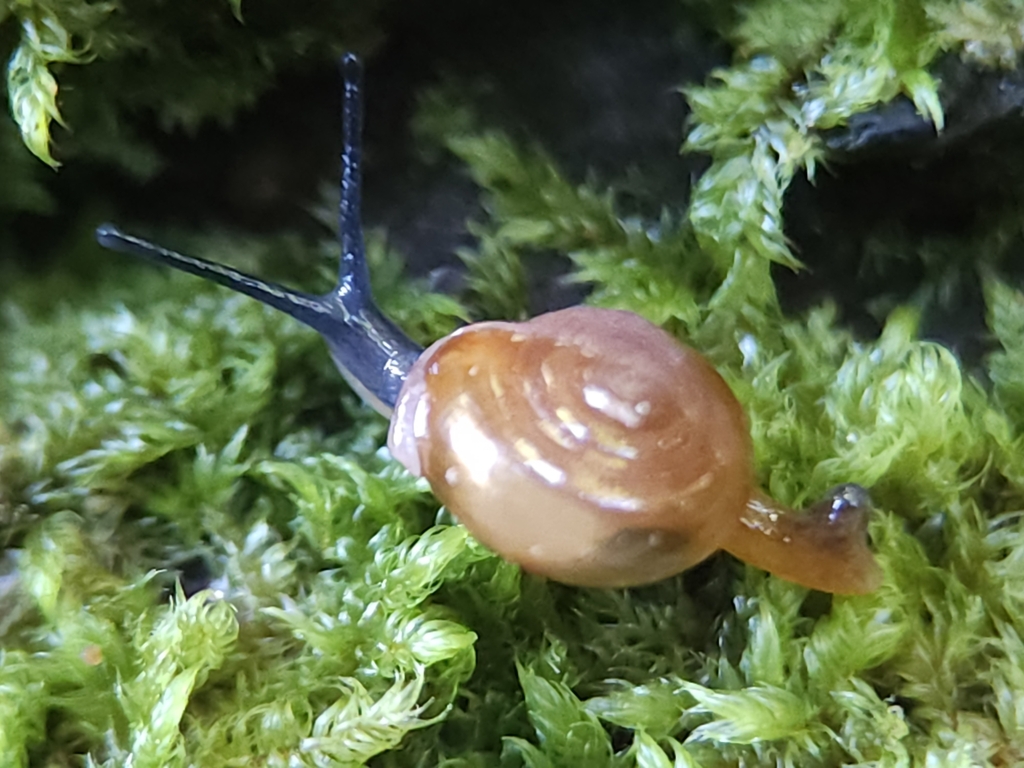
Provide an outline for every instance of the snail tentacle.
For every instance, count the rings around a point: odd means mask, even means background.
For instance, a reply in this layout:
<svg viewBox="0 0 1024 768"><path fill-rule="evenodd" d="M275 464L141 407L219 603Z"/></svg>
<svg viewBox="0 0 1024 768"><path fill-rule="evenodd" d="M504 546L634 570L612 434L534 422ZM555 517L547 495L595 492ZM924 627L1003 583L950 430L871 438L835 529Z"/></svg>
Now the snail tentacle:
<svg viewBox="0 0 1024 768"><path fill-rule="evenodd" d="M362 68L357 56L350 54L341 59L344 81L343 117L345 140L342 156L340 219L341 255L338 282L328 293L319 296L291 289L212 261L175 252L124 232L111 223L97 227L95 236L101 246L193 274L254 298L306 324L324 336L337 367L357 393L383 415L390 417L407 373L423 349L406 336L392 321L382 314L373 299L362 233L360 195L361 176Z"/></svg>
<svg viewBox="0 0 1024 768"><path fill-rule="evenodd" d="M104 248L128 254L198 276L254 298L267 305L279 310L317 330L329 323L332 311L328 303L318 296L297 291L256 277L228 266L197 257L184 255L122 231L115 225L107 223L96 228L95 235L97 242Z"/></svg>
<svg viewBox="0 0 1024 768"><path fill-rule="evenodd" d="M363 99L362 94L363 75L361 62L355 54L348 53L342 57L340 64L343 80L342 118L344 142L341 159L339 223L339 234L342 254L339 264L338 287L350 285L355 289L370 293L370 279L366 259L361 217Z"/></svg>

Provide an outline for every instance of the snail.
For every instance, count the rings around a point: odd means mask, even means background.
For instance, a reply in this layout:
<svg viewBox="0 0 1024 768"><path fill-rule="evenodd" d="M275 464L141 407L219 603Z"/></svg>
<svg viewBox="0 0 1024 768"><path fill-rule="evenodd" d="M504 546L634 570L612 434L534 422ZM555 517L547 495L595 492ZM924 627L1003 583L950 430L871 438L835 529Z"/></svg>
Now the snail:
<svg viewBox="0 0 1024 768"><path fill-rule="evenodd" d="M871 503L864 488L850 484L835 489L821 502L803 513L791 511L759 492L755 484L752 444L744 411L725 381L702 356L650 322L630 312L581 306L548 313L524 322L483 322L465 326L423 350L381 313L372 299L360 225L362 76L360 60L349 54L342 61L345 85L340 221L342 254L337 285L325 295L311 295L269 283L220 264L179 254L102 224L95 232L100 245L204 277L280 310L321 333L342 375L369 404L391 419L388 442L392 455L414 474L425 477L435 494L480 542L526 570L567 584L588 587L623 587L651 583L683 571L721 550L797 584L834 593L865 593L880 585L881 572L867 544L866 525Z"/></svg>

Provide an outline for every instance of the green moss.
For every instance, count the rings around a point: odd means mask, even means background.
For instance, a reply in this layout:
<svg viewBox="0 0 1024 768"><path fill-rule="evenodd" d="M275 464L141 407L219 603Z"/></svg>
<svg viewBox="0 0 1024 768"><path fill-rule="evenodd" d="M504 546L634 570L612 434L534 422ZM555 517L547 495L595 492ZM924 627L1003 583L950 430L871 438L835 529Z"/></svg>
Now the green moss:
<svg viewBox="0 0 1024 768"><path fill-rule="evenodd" d="M296 9L268 3L255 6L244 23L240 0L209 4L202 0L168 4L103 2L80 0L6 0L0 4L0 55L8 64L2 89L25 146L17 148L0 140L0 165L6 174L0 190L0 206L19 210L28 207L32 198L8 200L7 184L30 185L42 178L38 170L24 162L25 148L54 168L68 158L114 164L126 173L145 180L162 168L162 158L150 139L140 137L133 116L142 111L154 113L161 127L195 132L210 120L229 125L239 111L253 106L283 70L300 66L311 58L337 56L347 49L370 50L381 37L373 16L383 3L371 0L350 4L340 11L331 4Z"/></svg>
<svg viewBox="0 0 1024 768"><path fill-rule="evenodd" d="M720 556L690 573L642 590L572 590L525 574L482 549L382 448L386 424L344 388L319 340L284 317L190 279L126 266L112 256L105 274L76 274L73 247L44 277L22 279L8 294L0 343L0 765L11 765L410 766L1009 765L1024 756L1024 516L1024 294L985 272L985 300L996 351L972 372L940 344L920 339L915 310L894 309L877 340L855 340L827 304L794 318L780 310L770 264L798 265L783 231L785 190L794 176L828 160L821 132L902 92L940 127L942 118L928 64L945 49L1004 66L1016 58L1023 12L1013 3L762 2L713 15L737 51L735 64L686 92L693 112L685 147L711 157L686 216L668 211L655 222L621 217L615 186L569 181L539 147L522 144L479 120L456 88L427 94L417 122L421 136L459 157L482 190L475 247L464 251L469 289L456 299L404 280L402 260L379 238L371 238L371 266L387 311L425 342L469 318L524 316L527 261L565 254L593 303L637 311L703 350L728 380L748 410L761 482L786 503L802 504L842 481L871 485L878 508L870 527L886 583L871 596L827 599ZM99 102L82 133L97 132L120 107L150 99L128 86L142 75L108 64L136 44L152 44L167 57L154 81L167 122L193 126L252 101L271 76L247 57L258 48L274 62L300 43L333 49L341 38L307 18L260 41L230 16L250 9L236 2L225 8L230 31L198 30L225 41L224 82L185 67L179 25L159 40L152 20L99 5L0 5L0 24L22 23L8 73L14 115L33 152L50 160L47 124L57 117L53 81L119 71L118 98ZM275 251L329 271L323 249L286 236L252 241L225 236L194 239L191 249L258 264ZM1020 213L1010 210L954 246L982 265L1019 233ZM33 210L48 204L28 165L19 162L0 188L0 204ZM128 139L120 160L143 174L152 155ZM948 279L939 269L922 291Z"/></svg>

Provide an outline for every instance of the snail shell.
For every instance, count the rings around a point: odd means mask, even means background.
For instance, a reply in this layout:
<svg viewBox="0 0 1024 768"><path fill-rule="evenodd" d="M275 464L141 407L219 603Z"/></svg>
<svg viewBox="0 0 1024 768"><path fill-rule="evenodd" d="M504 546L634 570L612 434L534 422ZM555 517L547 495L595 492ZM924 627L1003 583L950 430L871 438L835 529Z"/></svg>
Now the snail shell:
<svg viewBox="0 0 1024 768"><path fill-rule="evenodd" d="M623 586L660 580L699 562L720 548L731 526L722 524L744 508L752 489L752 452L745 416L725 381L701 356L633 313L578 306L519 323L480 323L434 343L414 364L399 397L389 437L390 450L411 472L429 477L434 492L482 543L531 571L566 583L588 586Z"/></svg>

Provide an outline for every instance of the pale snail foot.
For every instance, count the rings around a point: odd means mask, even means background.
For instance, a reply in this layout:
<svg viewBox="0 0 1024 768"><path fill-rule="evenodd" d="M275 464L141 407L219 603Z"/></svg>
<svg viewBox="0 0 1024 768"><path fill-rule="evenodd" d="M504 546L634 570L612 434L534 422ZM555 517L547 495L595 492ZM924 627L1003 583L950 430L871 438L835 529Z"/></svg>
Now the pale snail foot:
<svg viewBox="0 0 1024 768"><path fill-rule="evenodd" d="M882 583L882 571L867 543L867 523L872 507L869 493L860 485L846 484L835 488L821 501L802 513L787 509L765 495L755 493L722 548L745 562L768 571L776 576L813 589L840 594L863 594L875 590Z"/></svg>

